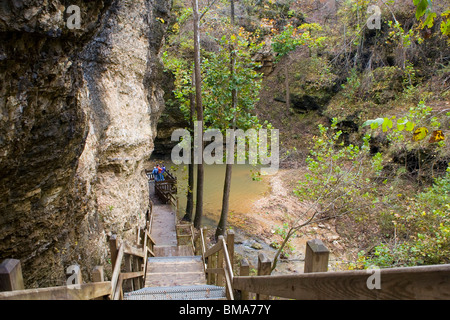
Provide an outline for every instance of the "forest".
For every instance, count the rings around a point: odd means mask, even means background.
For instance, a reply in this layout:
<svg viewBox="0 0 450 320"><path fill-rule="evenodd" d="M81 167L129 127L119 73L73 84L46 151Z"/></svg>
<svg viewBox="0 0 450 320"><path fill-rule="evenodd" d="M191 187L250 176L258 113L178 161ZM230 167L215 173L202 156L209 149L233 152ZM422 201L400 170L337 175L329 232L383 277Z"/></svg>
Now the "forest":
<svg viewBox="0 0 450 320"><path fill-rule="evenodd" d="M450 125L450 7L448 1L414 0L380 1L358 0L285 1L267 0L218 0L194 1L174 0L170 19L158 19L168 30L162 54L166 80L165 97L166 111L159 123L170 122L167 113L177 116L185 127L193 131L194 121L202 121L204 129L213 128L225 133L229 129L279 129L279 152L281 173L274 178L280 180L288 190L288 197L300 204L302 210L285 212L270 236L271 246L277 248L272 269L276 268L278 260L288 256L294 249L293 240L308 235L311 227L325 224L337 234L340 242L329 240L326 245L343 254L345 262L339 267L346 269L363 269L371 266L392 267L450 263L450 149L447 144ZM197 228L201 226L202 209L203 167L199 165L195 190L193 163L189 169L189 182L185 220L192 221ZM234 225L252 224L252 219L239 221L239 217L229 217L228 205L233 164L227 164L220 220L215 231L216 238ZM267 179L254 172L253 180Z"/></svg>
<svg viewBox="0 0 450 320"><path fill-rule="evenodd" d="M305 300L350 299L445 299L449 297L450 247L450 0L50 0L1 0L0 11L0 300L73 300L212 300L290 299ZM148 315L154 308L140 308ZM165 308L179 314L181 309Z"/></svg>

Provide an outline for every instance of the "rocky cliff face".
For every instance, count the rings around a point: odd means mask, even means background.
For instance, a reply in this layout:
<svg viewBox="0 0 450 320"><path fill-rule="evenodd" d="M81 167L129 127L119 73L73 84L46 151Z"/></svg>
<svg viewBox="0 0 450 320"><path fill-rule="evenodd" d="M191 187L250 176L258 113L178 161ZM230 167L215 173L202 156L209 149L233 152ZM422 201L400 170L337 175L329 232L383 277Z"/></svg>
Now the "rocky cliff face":
<svg viewBox="0 0 450 320"><path fill-rule="evenodd" d="M136 225L143 224L148 204L148 187L144 170L145 163L152 151L157 121L164 107L163 93L160 87L162 70L159 55L170 5L164 0L130 1L70 1L80 9L80 27L70 29L68 23L72 12L66 12L65 1L49 0L7 0L0 3L0 261L6 258L21 259L26 287L60 285L64 280L64 270L71 264L80 264L86 281L94 265L107 265L109 255L107 236L113 232L125 237L133 232Z"/></svg>

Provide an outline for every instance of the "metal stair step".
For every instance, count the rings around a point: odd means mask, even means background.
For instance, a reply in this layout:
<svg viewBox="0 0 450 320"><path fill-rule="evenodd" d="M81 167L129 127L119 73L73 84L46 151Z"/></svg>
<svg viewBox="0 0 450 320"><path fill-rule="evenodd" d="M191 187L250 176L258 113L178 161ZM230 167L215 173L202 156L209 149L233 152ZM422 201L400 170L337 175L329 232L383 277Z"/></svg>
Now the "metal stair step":
<svg viewBox="0 0 450 320"><path fill-rule="evenodd" d="M124 296L124 300L213 300L220 300L226 298L225 288L211 285L195 285L193 286L177 286L155 287L144 288L133 292L125 293Z"/></svg>

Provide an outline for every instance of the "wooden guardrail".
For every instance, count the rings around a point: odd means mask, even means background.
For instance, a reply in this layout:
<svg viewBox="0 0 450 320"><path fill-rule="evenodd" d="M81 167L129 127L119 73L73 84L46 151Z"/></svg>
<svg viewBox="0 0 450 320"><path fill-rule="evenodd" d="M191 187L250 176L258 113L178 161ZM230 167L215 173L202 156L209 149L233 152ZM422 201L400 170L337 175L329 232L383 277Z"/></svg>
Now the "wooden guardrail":
<svg viewBox="0 0 450 320"><path fill-rule="evenodd" d="M293 275L270 275L272 261L262 253L258 255L258 276L249 276L250 266L246 260L241 261L239 275L235 275L233 271L234 243L234 233L229 230L225 239L222 235L214 246L207 248L204 229L200 229L194 240L196 254L202 254L208 284L225 286L228 299L249 299L251 293L256 294L255 298L261 300L273 297L308 300L335 299L345 300L362 299L450 299L450 264L411 267L331 272L327 272L329 252L320 240L312 240L307 242L304 273ZM98 298L121 299L123 290L127 285L129 290L136 290L143 286L147 255L153 255L154 242L149 234L150 221L144 229L138 229L135 247L124 241L120 241L115 237L111 237L110 244L112 265L114 266L111 281L103 281L103 267L99 266L92 272L93 282L89 283L46 288L30 289L24 290L20 261L12 259L5 260L0 266L0 291L0 300L94 299Z"/></svg>
<svg viewBox="0 0 450 320"><path fill-rule="evenodd" d="M175 176L171 174L169 170L166 170L165 173L165 179L172 180L176 180L176 178ZM153 175L152 170L145 169L145 172L149 180L150 181L155 180Z"/></svg>
<svg viewBox="0 0 450 320"><path fill-rule="evenodd" d="M196 252L201 251L201 253L205 268L205 272L207 277L207 283L219 286L224 286L225 283L227 298L234 301L233 282L234 275L233 272L234 246L234 232L231 230L228 231L226 241L223 236L219 236L217 243L209 249L206 248L205 241L205 237L206 229L200 229L198 236L194 240L194 245L198 242L201 244L195 246Z"/></svg>
<svg viewBox="0 0 450 320"><path fill-rule="evenodd" d="M381 281L381 289L371 288L367 284L370 274L365 270L315 273L292 275L252 276L234 278L233 289L242 290L292 299L313 300L336 300L387 299L391 300L396 299L416 300L431 299L450 299L450 265L435 265L429 266L383 269L378 270Z"/></svg>
<svg viewBox="0 0 450 320"><path fill-rule="evenodd" d="M183 222L185 223L177 223L176 225L176 229L177 245L188 245L192 247L193 249L195 248L194 239L195 235L194 228L192 223L187 223Z"/></svg>
<svg viewBox="0 0 450 320"><path fill-rule="evenodd" d="M259 294L259 299L264 299L270 296L292 299L313 300L329 300L386 299L390 300L397 299L411 300L422 299L450 299L450 264L434 265L412 267L358 270L352 271L327 272L329 251L320 240L312 240L307 242L305 258L305 268L303 274L289 275L266 275L260 275L260 266L258 266L258 276L248 276L248 264L241 265L241 275L233 278L233 290L241 290L243 300L248 296L248 292L253 292ZM268 264L269 271L271 261Z"/></svg>
<svg viewBox="0 0 450 320"><path fill-rule="evenodd" d="M110 237L111 261L113 268L111 279L110 281L104 281L103 266L96 266L92 272L92 283L81 283L81 273L77 273L77 284L62 286L44 288L28 289L24 289L22 273L20 261L15 259L7 259L0 264L0 292L0 300L76 300L109 299L114 300L121 299L124 286L132 290L136 290L144 286L145 281L146 265L147 255L154 256L153 251L154 242L150 235L150 229L152 220L151 210L150 215L145 228L137 228L136 242L135 245L131 245L126 241L119 241L115 235ZM124 270L122 273L122 264Z"/></svg>
<svg viewBox="0 0 450 320"><path fill-rule="evenodd" d="M434 265L412 267L358 270L350 271L328 272L328 265L329 251L321 241L316 239L307 242L305 256L304 273L292 275L271 275L271 269L272 261L262 252L258 256L257 276L249 276L250 267L246 258L241 261L238 275L233 274L232 249L234 245L234 235L231 231L226 238L220 237L217 244L203 252L206 265L207 283L227 287L227 298L232 299L236 298L244 300L250 299L250 293L257 294L253 297L258 300L264 300L273 297L292 299L313 300L325 300L386 299L390 300L397 299L411 300L426 299L450 299L450 264ZM202 237L196 237L196 243Z"/></svg>
<svg viewBox="0 0 450 320"><path fill-rule="evenodd" d="M175 206L177 206L177 196L176 198L177 190L177 178L167 169L164 174L165 178L163 181L156 181L153 174L151 170L146 169L145 172L149 180L150 181L154 181L155 185L155 192L159 199L164 203L170 203Z"/></svg>
<svg viewBox="0 0 450 320"><path fill-rule="evenodd" d="M113 235L110 239L111 262L114 267L111 279L111 293L110 298L113 300L120 300L123 298L124 284L126 280L133 280L127 284L127 291L134 291L144 287L147 263L146 262L148 256L154 256L154 248L155 242L150 235L150 222L148 221L143 233L143 237L141 237L141 229L137 229L136 246L132 246L128 242L124 241L121 242ZM123 272L121 267L123 265L125 270Z"/></svg>
<svg viewBox="0 0 450 320"><path fill-rule="evenodd" d="M155 192L159 199L164 203L169 203L169 201L172 205L177 206L177 202L176 193L177 193L176 180L166 180L164 181L155 181Z"/></svg>
<svg viewBox="0 0 450 320"><path fill-rule="evenodd" d="M20 260L14 259L5 259L0 265L0 290L4 291L0 293L0 300L87 300L99 298L107 296L111 293L111 281L103 281L103 266L97 267L93 271L93 283L77 284L62 286L42 288L32 289L24 289ZM101 275L101 278L94 276L95 275Z"/></svg>

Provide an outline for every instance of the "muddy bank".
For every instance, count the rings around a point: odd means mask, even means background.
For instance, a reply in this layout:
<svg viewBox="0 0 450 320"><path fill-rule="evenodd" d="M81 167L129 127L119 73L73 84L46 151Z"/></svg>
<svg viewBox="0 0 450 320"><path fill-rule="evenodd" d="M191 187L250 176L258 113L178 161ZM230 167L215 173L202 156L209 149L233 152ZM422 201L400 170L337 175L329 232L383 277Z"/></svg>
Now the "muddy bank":
<svg viewBox="0 0 450 320"><path fill-rule="evenodd" d="M293 189L304 173L304 168L296 169L280 170L276 175L264 177L270 185L270 190L264 195L253 203L250 210L244 213L230 217L229 225L235 232L235 252L249 261L250 268L257 269L258 254L262 252L272 260L276 253L275 247L282 242L283 238L281 234L287 225L298 220L306 221L308 217L307 212L308 204L300 202L293 192ZM330 250L329 270L339 270L343 261L344 249L341 239L334 229L334 224L331 222L327 223L312 224L305 227L292 238L286 255L280 259L273 274L302 273L304 268L304 258L306 242L313 239L321 239Z"/></svg>

